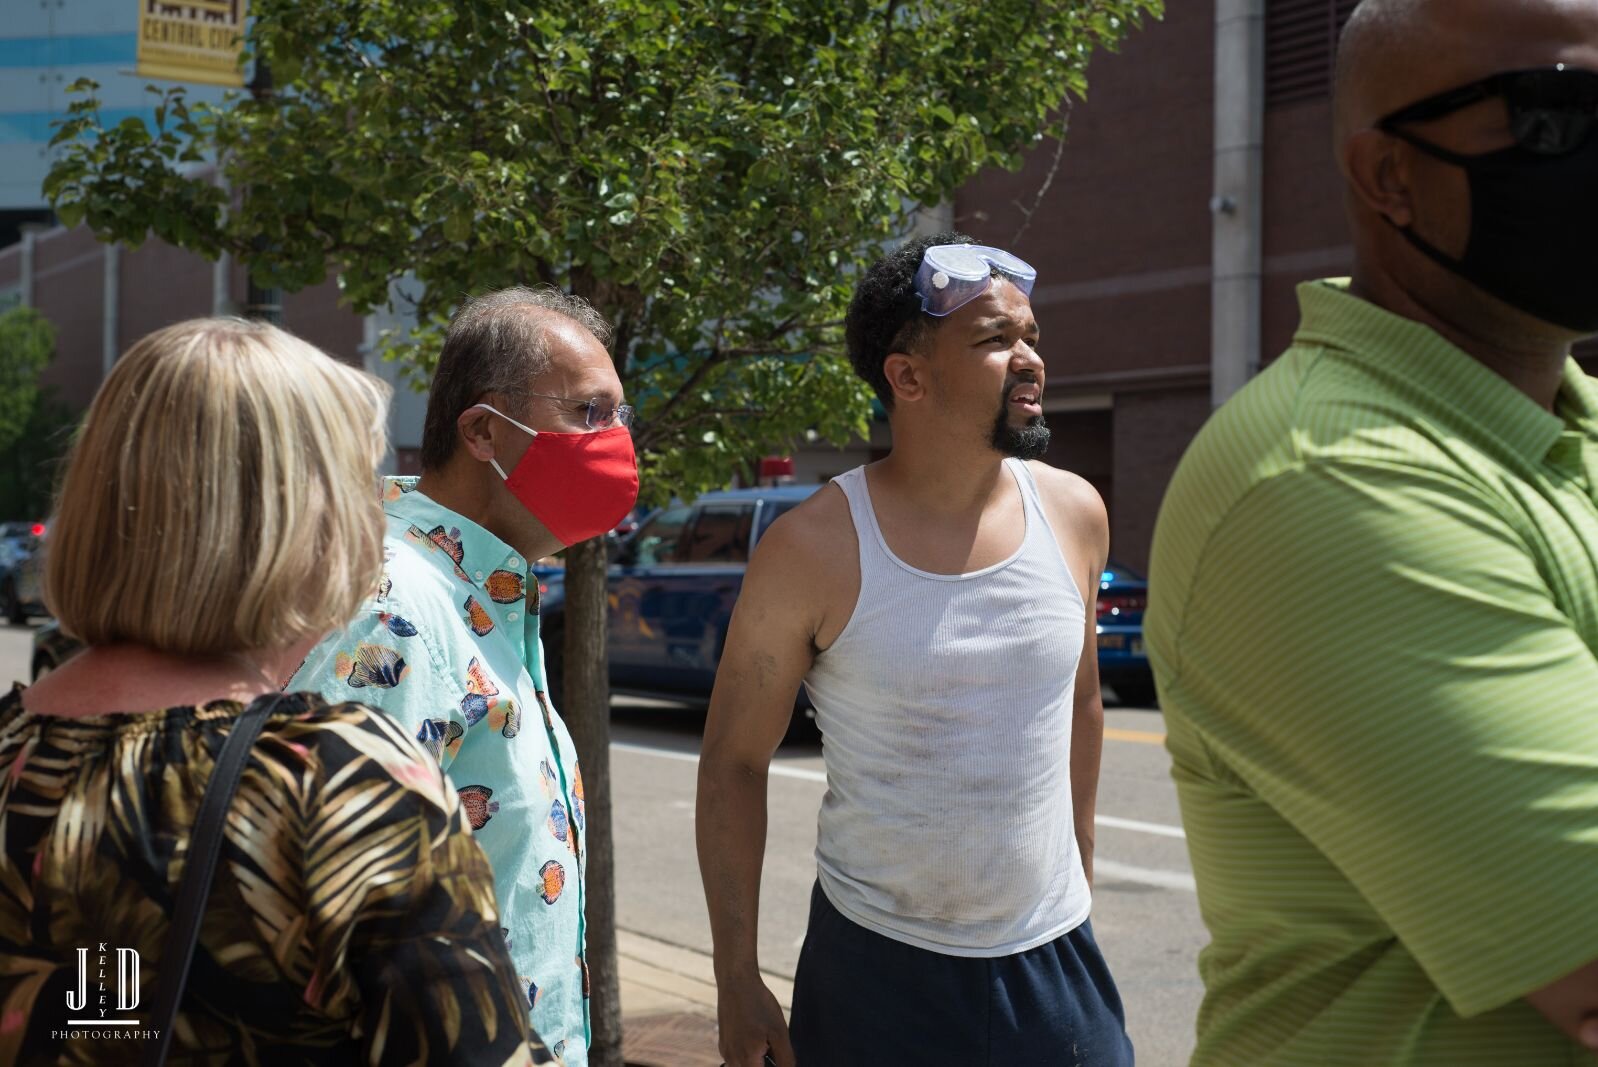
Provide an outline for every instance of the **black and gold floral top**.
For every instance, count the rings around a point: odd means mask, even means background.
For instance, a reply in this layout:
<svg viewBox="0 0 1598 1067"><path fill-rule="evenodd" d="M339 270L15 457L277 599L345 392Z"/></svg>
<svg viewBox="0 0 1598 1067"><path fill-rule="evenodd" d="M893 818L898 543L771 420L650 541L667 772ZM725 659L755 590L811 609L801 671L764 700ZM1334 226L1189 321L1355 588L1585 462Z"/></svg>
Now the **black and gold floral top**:
<svg viewBox="0 0 1598 1067"><path fill-rule="evenodd" d="M269 715L230 809L224 843L168 1060L172 1064L538 1064L554 1062L530 1026L498 921L490 869L437 762L385 716L356 704L332 705L298 693ZM78 718L39 715L23 710L20 685L0 700L0 1065L137 1063L156 1023L148 1017L192 823L221 745L243 708L235 702Z"/></svg>

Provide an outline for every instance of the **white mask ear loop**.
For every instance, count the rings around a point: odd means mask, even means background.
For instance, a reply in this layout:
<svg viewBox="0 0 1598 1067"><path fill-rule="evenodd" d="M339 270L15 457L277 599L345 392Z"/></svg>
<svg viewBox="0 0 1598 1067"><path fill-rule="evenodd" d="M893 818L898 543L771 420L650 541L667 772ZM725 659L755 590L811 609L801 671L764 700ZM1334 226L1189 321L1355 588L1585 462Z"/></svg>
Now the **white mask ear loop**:
<svg viewBox="0 0 1598 1067"><path fill-rule="evenodd" d="M482 408L504 419L535 438L539 435L539 432L502 413L492 406L485 403L479 403L472 406L476 408ZM508 481L508 475L498 463L496 458L491 457L489 461L493 468L504 481Z"/></svg>

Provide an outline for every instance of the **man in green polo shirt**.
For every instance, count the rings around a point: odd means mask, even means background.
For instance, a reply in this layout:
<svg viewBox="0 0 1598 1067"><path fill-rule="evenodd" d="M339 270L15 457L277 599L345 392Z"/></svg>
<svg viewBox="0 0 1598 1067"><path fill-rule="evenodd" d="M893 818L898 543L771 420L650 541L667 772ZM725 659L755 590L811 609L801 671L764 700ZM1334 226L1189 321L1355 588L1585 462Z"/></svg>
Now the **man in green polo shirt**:
<svg viewBox="0 0 1598 1067"><path fill-rule="evenodd" d="M1346 29L1339 61L1335 136L1357 251L1353 281L1302 286L1302 325L1290 349L1209 421L1177 471L1156 528L1147 629L1202 908L1213 941L1200 958L1206 988L1193 1064L1207 1067L1591 1064L1598 1045L1598 436L1598 386L1568 357L1571 344L1598 327L1598 0L1365 0Z"/></svg>

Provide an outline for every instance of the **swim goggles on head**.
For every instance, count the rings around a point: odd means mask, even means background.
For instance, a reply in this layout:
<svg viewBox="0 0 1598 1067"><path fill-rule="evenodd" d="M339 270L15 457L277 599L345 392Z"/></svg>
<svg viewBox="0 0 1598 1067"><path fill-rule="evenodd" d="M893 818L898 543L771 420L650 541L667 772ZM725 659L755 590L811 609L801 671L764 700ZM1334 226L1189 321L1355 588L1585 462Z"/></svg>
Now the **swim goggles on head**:
<svg viewBox="0 0 1598 1067"><path fill-rule="evenodd" d="M1006 251L994 247L964 244L930 246L925 252L914 281L915 292L922 297L922 311L937 317L946 316L988 290L995 270L1012 282L1024 294L1030 296L1036 277L1035 268Z"/></svg>

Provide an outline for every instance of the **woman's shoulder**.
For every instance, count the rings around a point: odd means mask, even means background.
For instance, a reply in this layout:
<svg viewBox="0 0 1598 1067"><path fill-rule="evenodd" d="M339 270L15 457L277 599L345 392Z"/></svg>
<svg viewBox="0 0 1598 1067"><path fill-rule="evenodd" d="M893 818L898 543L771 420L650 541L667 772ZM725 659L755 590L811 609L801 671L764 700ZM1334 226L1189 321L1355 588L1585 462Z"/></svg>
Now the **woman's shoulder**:
<svg viewBox="0 0 1598 1067"><path fill-rule="evenodd" d="M22 702L22 693L25 687L21 682L15 682L11 689L0 695L0 761L7 761L6 753L14 749L27 738L28 732L26 728L28 717Z"/></svg>
<svg viewBox="0 0 1598 1067"><path fill-rule="evenodd" d="M369 788L376 780L403 787L445 815L454 810L454 796L437 761L394 718L381 711L356 702L332 703L313 693L286 694L295 708L281 719L274 715L263 735L281 740L290 750L316 762L324 777L344 788Z"/></svg>

